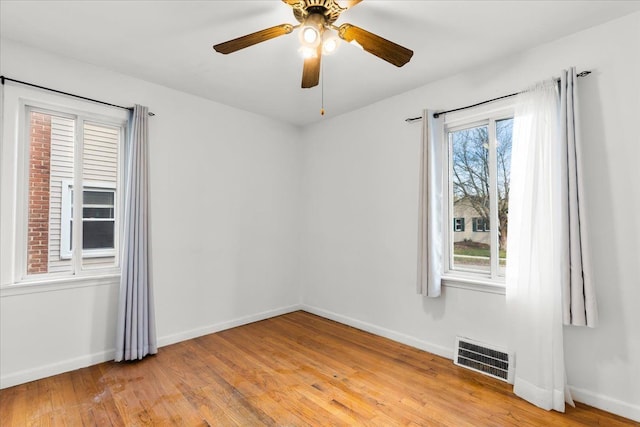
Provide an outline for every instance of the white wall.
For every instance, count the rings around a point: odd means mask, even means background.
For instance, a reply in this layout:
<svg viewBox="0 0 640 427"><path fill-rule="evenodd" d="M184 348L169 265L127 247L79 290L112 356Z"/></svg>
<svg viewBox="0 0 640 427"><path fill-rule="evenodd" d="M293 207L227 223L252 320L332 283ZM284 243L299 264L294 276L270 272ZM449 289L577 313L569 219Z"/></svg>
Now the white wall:
<svg viewBox="0 0 640 427"><path fill-rule="evenodd" d="M601 324L597 329L565 328L566 358L569 382L578 400L640 421L640 282L638 271L640 256L640 231L630 220L640 209L639 173L640 143L637 126L640 115L640 13L635 14L491 64L460 74L305 129L304 173L305 205L303 225L304 252L302 257L303 301L310 311L451 357L456 334L503 346L507 344L506 317L504 295L447 287L440 299L427 299L416 295L417 206L420 124L406 124L404 118L419 116L424 107L439 109L455 108L520 90L537 81L559 75L559 70L574 65L580 70L593 70L593 74L580 81L583 128L589 237L593 248L593 270L599 303Z"/></svg>
<svg viewBox="0 0 640 427"><path fill-rule="evenodd" d="M429 85L302 130L249 113L3 40L0 65L1 74L124 105L143 103L156 113L151 125L152 242L158 328L161 345L297 308L302 300L306 309L450 357L456 334L500 345L506 345L504 296L449 287L440 299L425 299L415 294L419 124L406 124L403 119L419 115L423 107L443 109L465 105L516 91L572 65L595 72L581 81L590 236L594 251L593 271L598 288L601 324L597 329L567 328L565 333L569 381L580 401L640 420L640 284L636 270L640 256L640 229L629 227L629 220L640 208L637 161L640 151L635 126L640 113L640 14L636 14L501 61ZM112 353L117 286L107 285L29 293L0 291L0 378L5 386L108 359Z"/></svg>
<svg viewBox="0 0 640 427"><path fill-rule="evenodd" d="M127 106L137 103L149 106L156 116L150 119L150 149L153 274L159 343L163 345L235 325L289 311L300 304L297 264L300 196L299 129L269 119L72 60L36 50L2 39L0 69L1 75ZM0 289L0 379L3 387L109 359L113 353L115 334L114 318L117 301L117 284L106 282L100 286L58 288L45 286L35 293L32 289ZM12 247L7 233L2 235L3 247ZM2 286L10 284L4 271ZM11 256L6 249L1 256Z"/></svg>

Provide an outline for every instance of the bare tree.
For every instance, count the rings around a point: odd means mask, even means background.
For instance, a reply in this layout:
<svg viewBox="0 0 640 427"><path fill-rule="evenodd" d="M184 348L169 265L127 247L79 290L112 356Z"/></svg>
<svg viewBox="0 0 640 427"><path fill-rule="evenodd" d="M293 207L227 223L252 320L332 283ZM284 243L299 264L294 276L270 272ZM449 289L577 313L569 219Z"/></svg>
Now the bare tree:
<svg viewBox="0 0 640 427"><path fill-rule="evenodd" d="M452 170L454 203L465 204L473 208L486 224L490 224L490 202L489 189L490 185L489 168L489 142L487 125L453 132L453 166ZM509 194L512 122L511 120L497 121L496 127L497 145L496 149L497 167L498 222L499 242L500 249L505 250L507 237L507 222Z"/></svg>

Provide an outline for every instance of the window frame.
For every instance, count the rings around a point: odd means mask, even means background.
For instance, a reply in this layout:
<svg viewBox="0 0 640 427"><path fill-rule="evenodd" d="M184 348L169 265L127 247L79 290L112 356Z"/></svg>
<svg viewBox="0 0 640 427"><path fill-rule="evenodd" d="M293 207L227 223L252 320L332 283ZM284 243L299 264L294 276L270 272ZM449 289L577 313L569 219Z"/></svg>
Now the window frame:
<svg viewBox="0 0 640 427"><path fill-rule="evenodd" d="M499 101L470 109L445 114L442 124L443 164L442 195L443 193L442 213L445 224L451 224L454 218L453 209L452 161L453 149L448 133L479 126L488 125L490 154L489 158L491 174L490 179L490 208L491 212L489 223L498 224L498 209L497 184L498 180L497 167L496 134L495 122L514 117L515 103L512 98ZM449 286L501 294L505 294L505 277L499 274L499 252L498 237L499 227L489 227L490 234L491 250L497 254L490 259L490 271L486 272L453 268L453 242L455 231L447 227L444 231L443 240L443 271L442 276L443 284Z"/></svg>
<svg viewBox="0 0 640 427"><path fill-rule="evenodd" d="M490 230L490 220L488 223L484 218L480 217L472 217L472 231L475 232L489 232Z"/></svg>
<svg viewBox="0 0 640 427"><path fill-rule="evenodd" d="M5 87L5 108L3 120L8 124L3 131L1 150L3 154L2 168L9 173L3 173L0 182L3 191L0 229L7 237L0 246L0 251L3 255L0 265L3 271L0 275L0 289L2 296L11 289L25 287L25 292L39 292L49 288L62 288L69 286L101 285L118 279L120 273L119 262L119 249L117 245L111 256L115 256L115 263L107 266L98 266L82 265L82 255L73 260L70 272L51 272L32 274L27 273L27 240L28 224L30 141L30 118L33 111L56 116L75 119L74 170L82 163L83 133L82 127L85 122L115 128L120 133L117 156L116 197L114 201L120 211L115 217L122 216L123 193L120 189L124 180L125 167L124 154L128 129L129 114L127 110L99 105L26 88ZM122 220L116 220L116 242L122 235ZM74 183L81 185L82 173L74 173ZM82 210L82 206L76 204L73 208Z"/></svg>
<svg viewBox="0 0 640 427"><path fill-rule="evenodd" d="M114 248L85 249L83 247L81 253L83 259L90 258L108 257L117 256L119 248L119 240L118 225L120 221L120 215L117 214L119 209L117 185L111 182L95 181L84 181L82 191L96 191L113 193L114 197L114 202L112 207L114 211L114 218L110 218L114 223ZM62 180L62 202L61 225L60 257L63 259L72 259L71 240L72 229L70 226L72 220L71 213L73 207L71 201L71 195L73 191L73 181L69 180ZM85 203L81 201L82 220L83 224L87 220L84 216ZM88 219L91 221L98 221L101 219Z"/></svg>
<svg viewBox="0 0 640 427"><path fill-rule="evenodd" d="M465 217L454 217L452 218L453 222L453 232L464 232L465 230Z"/></svg>

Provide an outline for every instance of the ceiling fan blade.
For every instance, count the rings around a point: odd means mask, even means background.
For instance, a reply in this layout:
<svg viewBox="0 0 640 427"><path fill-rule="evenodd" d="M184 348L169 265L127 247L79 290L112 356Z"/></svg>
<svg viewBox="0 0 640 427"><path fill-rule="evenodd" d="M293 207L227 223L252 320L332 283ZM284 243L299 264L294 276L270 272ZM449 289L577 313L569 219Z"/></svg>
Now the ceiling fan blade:
<svg viewBox="0 0 640 427"><path fill-rule="evenodd" d="M218 53L228 54L245 48L292 32L294 27L290 24L282 24L280 25L269 28L230 40L213 46L213 47Z"/></svg>
<svg viewBox="0 0 640 427"><path fill-rule="evenodd" d="M338 31L339 37L348 42L354 41L361 46L366 51L396 66L401 67L411 60L413 51L356 26L349 24L344 24L339 27Z"/></svg>
<svg viewBox="0 0 640 427"><path fill-rule="evenodd" d="M321 65L322 47L318 45L317 53L315 57L305 58L303 68L302 83L301 88L310 88L318 85L320 76Z"/></svg>

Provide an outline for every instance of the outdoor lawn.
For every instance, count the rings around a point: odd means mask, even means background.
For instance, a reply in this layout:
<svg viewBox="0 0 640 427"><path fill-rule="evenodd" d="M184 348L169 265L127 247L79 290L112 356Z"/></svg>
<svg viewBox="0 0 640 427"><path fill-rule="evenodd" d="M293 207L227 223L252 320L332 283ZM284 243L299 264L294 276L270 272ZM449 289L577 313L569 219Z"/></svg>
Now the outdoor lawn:
<svg viewBox="0 0 640 427"><path fill-rule="evenodd" d="M466 240L468 241L454 242L454 262L457 264L461 264L483 266L488 266L490 261L490 247L488 244ZM506 250L499 250L500 264L502 266L506 265Z"/></svg>

